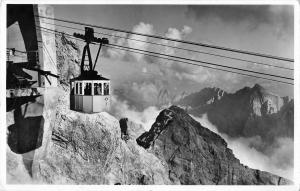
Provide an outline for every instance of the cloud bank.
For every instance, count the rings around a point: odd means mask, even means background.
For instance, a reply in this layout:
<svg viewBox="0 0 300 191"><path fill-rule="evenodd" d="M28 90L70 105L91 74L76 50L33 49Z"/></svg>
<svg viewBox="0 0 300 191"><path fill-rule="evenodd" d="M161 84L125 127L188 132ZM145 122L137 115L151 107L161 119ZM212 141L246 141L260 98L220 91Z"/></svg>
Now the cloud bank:
<svg viewBox="0 0 300 191"><path fill-rule="evenodd" d="M116 117L119 119L124 118L128 118L135 123L143 125L144 129L148 131L151 127L152 125L155 121L160 111L159 109L153 106L148 107L141 111L136 110L135 108L128 105L127 101L125 101L119 100L117 96L113 95L111 98L111 108L110 112Z"/></svg>

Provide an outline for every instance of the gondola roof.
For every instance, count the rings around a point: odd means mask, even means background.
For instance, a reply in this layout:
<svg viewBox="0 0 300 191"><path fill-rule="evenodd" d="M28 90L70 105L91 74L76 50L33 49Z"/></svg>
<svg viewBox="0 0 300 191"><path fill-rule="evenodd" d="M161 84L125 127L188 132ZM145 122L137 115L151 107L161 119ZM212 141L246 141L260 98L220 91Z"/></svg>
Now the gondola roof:
<svg viewBox="0 0 300 191"><path fill-rule="evenodd" d="M109 81L109 79L99 75L81 75L77 77L70 80L71 81L82 81L97 80L102 80Z"/></svg>

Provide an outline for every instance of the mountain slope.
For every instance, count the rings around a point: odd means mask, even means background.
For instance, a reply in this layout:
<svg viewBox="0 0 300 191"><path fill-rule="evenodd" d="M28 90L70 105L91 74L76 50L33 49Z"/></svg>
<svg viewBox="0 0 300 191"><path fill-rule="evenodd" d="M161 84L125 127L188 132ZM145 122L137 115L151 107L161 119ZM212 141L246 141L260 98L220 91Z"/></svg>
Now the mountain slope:
<svg viewBox="0 0 300 191"><path fill-rule="evenodd" d="M169 176L171 181L183 184L218 184L233 185L270 184L292 184L289 180L280 177L269 173L257 170L251 169L241 164L239 160L233 155L232 150L227 147L227 143L221 137L202 126L191 117L182 109L172 105L170 108L162 111L159 115L149 131L144 133L137 139L137 143L157 156L157 157L166 162L169 168Z"/></svg>

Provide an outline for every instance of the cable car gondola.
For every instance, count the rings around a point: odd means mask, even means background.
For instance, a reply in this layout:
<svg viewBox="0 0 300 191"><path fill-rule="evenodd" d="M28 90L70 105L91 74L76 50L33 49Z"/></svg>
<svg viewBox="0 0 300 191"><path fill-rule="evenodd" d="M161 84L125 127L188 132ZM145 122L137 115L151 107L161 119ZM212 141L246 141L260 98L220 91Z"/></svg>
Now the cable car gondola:
<svg viewBox="0 0 300 191"><path fill-rule="evenodd" d="M108 111L110 107L110 80L98 74L98 73L95 69L96 64L101 48L103 44L108 44L108 38L98 38L94 37L94 32L93 28L85 27L85 35L74 33L74 36L85 40L86 44L83 50L82 58L81 63L81 72L79 76L70 80L70 85L71 89L70 96L70 110L80 111L86 113L95 113L97 112ZM100 43L98 52L95 61L93 66L93 64L90 51L89 44L94 42ZM88 56L88 60L85 60L86 56ZM88 61L88 64L85 64L85 61Z"/></svg>

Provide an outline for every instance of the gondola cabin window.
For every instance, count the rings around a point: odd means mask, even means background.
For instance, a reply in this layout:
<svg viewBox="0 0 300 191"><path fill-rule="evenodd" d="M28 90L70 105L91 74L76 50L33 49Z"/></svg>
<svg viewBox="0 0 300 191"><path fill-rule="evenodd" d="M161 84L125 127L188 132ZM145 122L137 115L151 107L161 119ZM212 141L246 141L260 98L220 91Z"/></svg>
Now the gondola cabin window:
<svg viewBox="0 0 300 191"><path fill-rule="evenodd" d="M92 95L92 83L85 83L84 94L85 95Z"/></svg>
<svg viewBox="0 0 300 191"><path fill-rule="evenodd" d="M109 83L104 83L104 95L109 95Z"/></svg>
<svg viewBox="0 0 300 191"><path fill-rule="evenodd" d="M79 90L78 86L78 83L76 82L75 90L75 94L78 94L78 88Z"/></svg>
<svg viewBox="0 0 300 191"><path fill-rule="evenodd" d="M94 83L94 95L102 95L102 83Z"/></svg>
<svg viewBox="0 0 300 191"><path fill-rule="evenodd" d="M83 83L79 82L79 95L82 95L82 84Z"/></svg>

